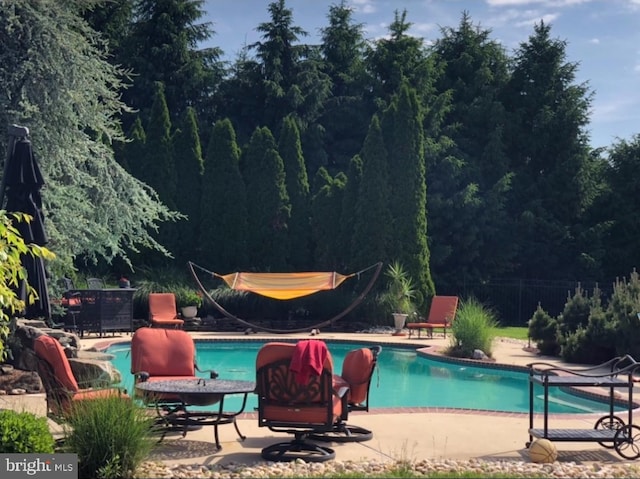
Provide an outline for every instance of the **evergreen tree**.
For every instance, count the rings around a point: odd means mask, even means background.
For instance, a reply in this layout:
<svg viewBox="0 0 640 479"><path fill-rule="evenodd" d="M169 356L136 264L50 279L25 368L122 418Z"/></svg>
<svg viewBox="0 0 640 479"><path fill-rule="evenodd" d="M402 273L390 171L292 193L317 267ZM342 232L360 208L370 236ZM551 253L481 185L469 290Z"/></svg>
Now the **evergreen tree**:
<svg viewBox="0 0 640 479"><path fill-rule="evenodd" d="M46 180L46 187L43 191L43 206L50 240L48 247L57 254L49 270L53 276L72 269L72 259L81 256L90 260L104 259L109 262L118 257L128 261L131 252L144 247L164 252L164 248L149 233L161 223L175 216L148 187L131 176L115 161L113 150L107 142L122 139L122 129L116 118L126 108L117 94L125 74L107 61L108 53L94 31L80 17L82 1L57 2L50 0L23 0L0 2L0 84L4 85L0 99L0 116L4 125L21 124L30 128L32 142ZM4 135L0 135L0 142L6 141Z"/></svg>
<svg viewBox="0 0 640 479"><path fill-rule="evenodd" d="M291 117L286 117L279 140L278 150L283 161L285 173L285 180L287 192L291 203L291 214L288 231L290 244L291 244L289 261L294 270L301 270L305 271L310 269L311 261L310 226L310 206L309 185L307 173L301 146L299 132L295 122Z"/></svg>
<svg viewBox="0 0 640 479"><path fill-rule="evenodd" d="M250 233L247 242L250 264L256 269L266 271L283 271L289 268L288 259L289 245L288 230L291 212L291 204L287 193L283 160L278 153L275 140L268 127L257 128L253 134L241 161L241 171L246 185L247 197L248 229Z"/></svg>
<svg viewBox="0 0 640 479"><path fill-rule="evenodd" d="M201 220L199 241L200 249L198 255L202 262L217 271L229 272L251 267L247 262L247 197L244 183L240 171L240 150L237 144L234 130L229 118L219 121L214 125L206 155L203 179L201 206Z"/></svg>
<svg viewBox="0 0 640 479"><path fill-rule="evenodd" d="M324 147L327 153L328 169L345 171L349 166L350 159L359 152L367 132L369 121L375 110L371 97L366 94L369 82L364 64L364 54L366 45L363 32L363 25L354 23L353 18L353 8L347 6L345 0L342 0L339 5L331 5L328 16L329 26L322 29L322 43L320 47L323 55L323 70L331 80L331 96L323 103L323 112L320 122L324 130Z"/></svg>
<svg viewBox="0 0 640 479"><path fill-rule="evenodd" d="M339 237L345 242L345 246L340 250L338 258L340 262L340 268L347 270L352 270L367 266L354 264L353 258L355 253L352 249L352 239L354 235L354 221L356 217L356 206L358 198L363 171L363 163L360 155L356 155L350 160L349 169L346 175L347 179L344 191L340 219L340 232Z"/></svg>
<svg viewBox="0 0 640 479"><path fill-rule="evenodd" d="M577 249L576 230L580 225L586 204L584 200L592 194L585 190L585 177L588 173L589 152L586 128L590 103L588 88L585 84L574 85L577 64L566 62L566 42L550 39L550 27L542 22L534 27L534 32L516 53L513 72L505 94L505 105L509 105L510 113L507 151L515 174L510 214L515 221L516 243L520 246L518 276L528 278L548 278L571 279L576 277L578 260L582 252Z"/></svg>
<svg viewBox="0 0 640 479"><path fill-rule="evenodd" d="M384 142L378 116L373 116L360 156L362 160L362 179L355 209L354 226L354 234L352 240L353 262L358 265L366 265L375 263L380 261L387 262L394 259L393 253L390 249L390 242L393 231L392 218L389 205L391 191L387 180L389 168L388 155Z"/></svg>
<svg viewBox="0 0 640 479"><path fill-rule="evenodd" d="M396 10L394 14L394 20L389 27L389 38L378 39L368 50L366 54L366 65L372 80L371 89L380 107L388 105L393 95L398 92L403 81L407 81L418 93L422 103L426 105L430 103L430 98L434 91L434 81L437 77L431 57L427 53L423 40L406 34L413 24L406 21L407 11L400 13Z"/></svg>
<svg viewBox="0 0 640 479"><path fill-rule="evenodd" d="M315 268L319 270L336 271L342 266L337 260L342 253L342 245L339 241L340 236L340 223L335 219L340 217L340 212L343 202L343 194L347 178L343 173L338 173L334 179L325 168L320 167L314 180L316 191L312 199L312 229L315 246Z"/></svg>
<svg viewBox="0 0 640 479"><path fill-rule="evenodd" d="M164 89L162 83L155 83L155 89L154 100L146 132L147 133L143 159L143 173L140 179L154 189L163 202L173 209L176 209L176 197L177 193L176 172L173 147L172 128L171 121L164 94ZM174 254L181 246L179 229L186 221L182 218L177 224L171 223L165 224L159 229L158 240L162 243ZM149 255L148 261L157 261L161 263L167 262L157 255Z"/></svg>
<svg viewBox="0 0 640 479"><path fill-rule="evenodd" d="M507 196L511 183L511 176L503 137L506 118L500 95L508 79L508 59L500 44L490 39L490 31L475 27L465 11L457 29L449 28L442 29L443 37L435 42L433 49L436 62L441 65L443 74L437 79L438 92L451 92L451 103L445 117L447 135L451 142L446 150L428 170L429 235L432 240L431 267L438 286L450 292L458 287L461 274L468 282L478 282L493 277L501 277L511 272L514 253L514 239L510 234L510 220L507 214Z"/></svg>
<svg viewBox="0 0 640 479"><path fill-rule="evenodd" d="M188 218L181 223L180 230L180 247L176 251L176 257L181 264L196 257L196 252L198 248L201 203L197 200L202 197L203 159L195 110L189 106L182 117L180 128L173 134L173 146L176 176L174 180L176 184L176 208Z"/></svg>
<svg viewBox="0 0 640 479"><path fill-rule="evenodd" d="M213 47L198 49L201 44L215 35L209 22L198 23L205 13L203 9L204 0L136 0L133 23L130 27L130 34L122 41L123 47L121 56L115 59L135 73L132 87L123 92L123 96L129 105L139 110L145 119L153 102L154 82L164 83L167 104L170 112L176 118L181 117L187 106L195 106L198 116L203 115L212 108L209 100L223 75L222 66L219 59L222 53L219 48Z"/></svg>
<svg viewBox="0 0 640 479"><path fill-rule="evenodd" d="M116 150L118 161L123 165L128 165L128 169L133 176L141 179L144 175L144 159L146 143L146 134L141 119L137 116L127 136L130 140L127 142L121 142L117 143L118 147Z"/></svg>
<svg viewBox="0 0 640 479"><path fill-rule="evenodd" d="M415 282L416 287L425 301L436 293L430 271L430 254L427 242L426 193L423 124L420 106L416 92L403 82L398 95L393 100L391 106L385 111L382 124L388 164L388 181L390 189L389 208L392 219L392 234L387 241L395 261L399 261L406 269Z"/></svg>

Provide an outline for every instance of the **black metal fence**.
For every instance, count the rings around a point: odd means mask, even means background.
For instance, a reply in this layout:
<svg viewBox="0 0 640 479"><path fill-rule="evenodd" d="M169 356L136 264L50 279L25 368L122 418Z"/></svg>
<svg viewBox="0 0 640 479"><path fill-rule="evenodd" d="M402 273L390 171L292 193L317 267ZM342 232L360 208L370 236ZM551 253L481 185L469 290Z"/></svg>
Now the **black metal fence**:
<svg viewBox="0 0 640 479"><path fill-rule="evenodd" d="M604 285L596 282L560 281L515 279L497 279L483 283L464 283L456 288L438 288L438 295L455 295L465 298L472 296L495 311L498 319L502 325L519 326L526 326L536 310L538 303L548 313L554 317L560 314L563 310L568 298L574 295L577 287L581 287L586 295L591 296L596 285L601 292L602 301L605 306L613 290L613 281Z"/></svg>

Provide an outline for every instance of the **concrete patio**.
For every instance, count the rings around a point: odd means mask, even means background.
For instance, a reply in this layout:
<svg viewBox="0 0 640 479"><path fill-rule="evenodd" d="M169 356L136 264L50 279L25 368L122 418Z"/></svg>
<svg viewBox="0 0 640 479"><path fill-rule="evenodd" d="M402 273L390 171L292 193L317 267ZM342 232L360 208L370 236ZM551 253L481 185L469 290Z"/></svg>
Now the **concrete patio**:
<svg viewBox="0 0 640 479"><path fill-rule="evenodd" d="M525 444L528 440L528 415L517 413L496 413L483 411L424 408L410 408L379 409L373 404L370 413L351 413L349 422L375 431L372 441L360 443L335 443L331 446L336 450L336 460L344 461L448 459L457 460L479 459L495 461L529 461ZM232 426L223 424L219 429L222 451L215 451L212 427L206 426L199 430L189 432L184 439L179 433L169 434L152 457L170 464L220 464L241 463L252 464L261 460L260 450L267 445L289 439L286 434L277 434L258 426L255 412L247 412L238 418L239 428L247 438L241 442ZM556 442L559 462L611 464L627 462L612 449L607 449L594 442ZM323 332L315 339L362 341L385 344L410 344L420 348L428 347L434 349L445 347L450 339L438 335L428 339L377 333L355 334ZM530 362L544 359L551 362L560 362L550 358L543 358L527 350L524 343L497 338L495 342L493 356L498 364L525 365ZM575 415L553 415L553 428L592 428L600 414L579 414ZM194 332L192 337L207 339L283 339L284 335L253 334L249 336L214 332ZM101 348L113 342L130 340L130 335L123 334L105 338L85 337L82 342L84 348L95 346ZM309 339L309 334L286 334L287 339Z"/></svg>

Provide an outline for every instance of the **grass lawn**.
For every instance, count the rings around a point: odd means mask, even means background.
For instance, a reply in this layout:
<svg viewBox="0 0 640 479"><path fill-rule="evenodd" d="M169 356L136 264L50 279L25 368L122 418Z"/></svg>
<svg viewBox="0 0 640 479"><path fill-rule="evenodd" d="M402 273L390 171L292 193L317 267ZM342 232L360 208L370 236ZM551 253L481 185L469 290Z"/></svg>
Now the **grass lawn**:
<svg viewBox="0 0 640 479"><path fill-rule="evenodd" d="M493 329L493 331L496 337L504 337L523 340L528 340L528 327L514 327L510 326L508 327L497 327Z"/></svg>

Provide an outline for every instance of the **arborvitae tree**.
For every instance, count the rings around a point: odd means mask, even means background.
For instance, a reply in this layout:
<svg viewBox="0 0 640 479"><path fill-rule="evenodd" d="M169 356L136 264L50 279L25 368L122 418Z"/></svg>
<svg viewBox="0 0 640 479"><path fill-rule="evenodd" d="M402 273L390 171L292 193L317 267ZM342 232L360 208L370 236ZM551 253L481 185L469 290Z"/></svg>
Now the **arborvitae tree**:
<svg viewBox="0 0 640 479"><path fill-rule="evenodd" d="M388 181L388 154L384 143L379 119L376 114L372 119L360 156L362 160L362 179L355 209L354 230L352 241L353 262L357 265L368 265L381 261L386 262L394 259L390 246L391 235L393 234L392 217L389 209L390 193Z"/></svg>
<svg viewBox="0 0 640 479"><path fill-rule="evenodd" d="M279 140L278 150L283 161L285 173L285 183L291 206L291 217L289 223L290 256L289 261L294 270L309 270L311 265L310 203L309 185L305 162L303 157L298 128L292 117L286 117L284 122Z"/></svg>
<svg viewBox="0 0 640 479"><path fill-rule="evenodd" d="M577 249L576 234L581 225L586 199L592 196L592 192L585 190L585 176L589 174L589 150L586 130L590 105L590 94L586 84L574 84L577 64L566 62L566 42L550 39L550 27L542 22L534 27L534 33L516 52L512 76L507 88L504 103L510 108L509 132L505 137L508 141L508 154L515 174L510 214L515 221L516 243L520 248L518 276L529 278L548 278L573 279L579 272L576 267L582 252Z"/></svg>
<svg viewBox="0 0 640 479"><path fill-rule="evenodd" d="M229 119L217 121L213 128L205 158L201 205L201 219L199 241L198 260L204 266L222 273L235 271L252 266L247 263L247 200L245 185L240 172L240 150L237 144L234 129Z"/></svg>
<svg viewBox="0 0 640 479"><path fill-rule="evenodd" d="M353 23L353 9L342 0L339 5L331 5L328 16L329 26L322 29L322 43L320 47L323 55L323 70L331 80L331 96L324 102L321 123L325 131L324 140L328 160L327 167L331 170L345 171L349 166L350 159L360 151L367 132L369 121L375 109L371 98L366 95L366 85L370 84L364 64L365 41L362 24Z"/></svg>
<svg viewBox="0 0 640 479"><path fill-rule="evenodd" d="M78 15L82 2L59 2L50 0L0 1L0 83L3 87L0 97L0 116L3 125L20 124L30 128L31 139L46 180L43 198L46 225L50 240L48 246L57 256L48 271L54 276L71 269L73 259L79 256L110 261L118 257L128 259L131 251L141 247L163 250L150 233L160 223L174 216L160 201L154 192L130 175L115 161L113 151L104 140L122 140L122 129L116 118L126 106L120 101L118 92L124 75L120 69L107 62L107 51L95 33ZM6 137L0 134L0 143L4 144Z"/></svg>
<svg viewBox="0 0 640 479"><path fill-rule="evenodd" d="M174 209L176 208L176 196L177 192L176 171L174 157L171 121L164 95L164 89L162 83L156 83L155 88L154 102L152 108L148 125L146 129L147 137L143 159L144 170L140 179L154 189L165 204ZM181 246L181 240L179 232L179 227L186 222L183 218L176 224L172 223L163 225L159 230L158 238L173 255ZM151 255L159 262L166 262L156 255ZM152 261L151 256L148 261Z"/></svg>
<svg viewBox="0 0 640 479"><path fill-rule="evenodd" d="M425 302L436 293L430 271L430 255L427 241L426 194L423 125L421 110L416 92L403 82L398 95L393 100L391 105L385 112L382 123L384 141L387 152L389 187L390 185L389 208L392 219L392 229L393 233L389 239L390 251L395 255L393 259L399 261L406 269L415 282L416 287Z"/></svg>
<svg viewBox="0 0 640 479"><path fill-rule="evenodd" d="M134 21L130 28L130 34L123 41L122 55L115 59L136 74L132 87L123 92L124 97L128 104L141 111L145 118L153 101L153 84L159 81L165 85L165 93L169 110L175 118L180 117L188 105L195 106L199 116L212 106L207 103L222 76L222 67L219 59L222 53L220 49L215 47L200 49L200 45L215 35L209 22L199 22L205 15L203 8L204 0L137 0L135 6Z"/></svg>
<svg viewBox="0 0 640 479"><path fill-rule="evenodd" d="M444 154L428 167L427 181L428 186L429 236L432 240L431 257L431 269L438 287L452 292L458 287L461 274L468 282L481 281L493 277L500 277L511 272L515 247L506 210L507 196L511 181L503 136L506 119L504 109L499 97L508 79L508 59L502 46L489 38L490 31L474 27L466 11L457 29L442 29L443 36L432 47L437 63L443 66L442 73L437 82L438 92L451 92L451 104L446 113L445 122L453 126L446 131L451 143Z"/></svg>
<svg viewBox="0 0 640 479"><path fill-rule="evenodd" d="M137 178L141 178L143 175L142 171L144 166L144 158L146 142L146 134L140 117L137 117L127 135L128 141L115 143L114 148L116 158L121 165L127 165L126 167L131 174Z"/></svg>
<svg viewBox="0 0 640 479"><path fill-rule="evenodd" d="M340 217L340 212L343 202L343 194L347 178L343 173L338 173L334 179L323 166L318 171L314 180L317 190L312 199L312 224L313 238L315 245L315 269L320 270L335 271L341 269L342 265L338 263L337 259L342 253L344 245L340 240L340 223L336 219Z"/></svg>
<svg viewBox="0 0 640 479"><path fill-rule="evenodd" d="M249 262L254 268L265 271L282 271L289 268L287 257L289 252L288 226L291 213L290 201L286 190L284 164L277 150L275 139L268 127L257 128L253 134L241 161L241 171L245 182L247 195L248 229L247 249L249 253Z"/></svg>
<svg viewBox="0 0 640 479"><path fill-rule="evenodd" d="M363 163L360 155L355 155L350 162L347 174L347 180L343 196L343 200L340 219L340 238L345 240L345 247L339 253L338 258L343 269L348 270L354 270L367 265L358 265L353 263L352 239L354 235L354 221L356 217L356 207L362 179L363 167Z"/></svg>
<svg viewBox="0 0 640 479"><path fill-rule="evenodd" d="M175 203L177 187L176 182L176 173L172 137L172 125L164 93L164 86L160 83L156 83L153 106L146 131L146 145L141 179L157 191L162 200L171 207L175 207Z"/></svg>
<svg viewBox="0 0 640 479"><path fill-rule="evenodd" d="M201 195L203 168L203 162L201 146L195 110L189 106L182 117L180 127L173 136L173 146L176 177L176 208L188 218L180 224L180 248L175 251L176 258L181 265L188 260L196 258L201 220L200 210L201 206L199 199Z"/></svg>

